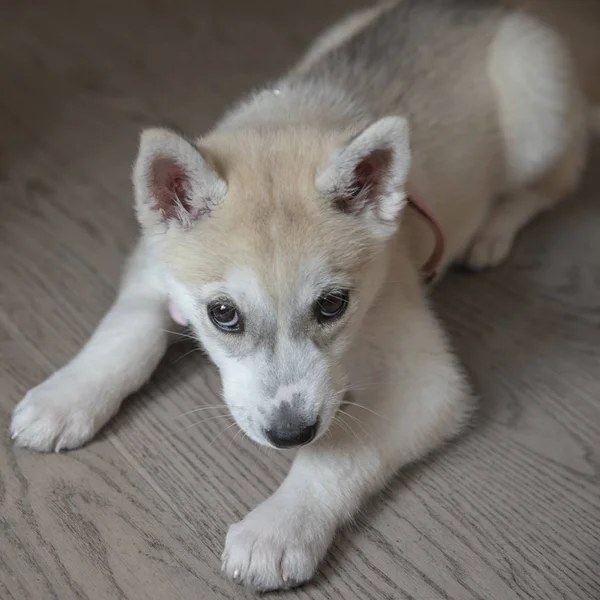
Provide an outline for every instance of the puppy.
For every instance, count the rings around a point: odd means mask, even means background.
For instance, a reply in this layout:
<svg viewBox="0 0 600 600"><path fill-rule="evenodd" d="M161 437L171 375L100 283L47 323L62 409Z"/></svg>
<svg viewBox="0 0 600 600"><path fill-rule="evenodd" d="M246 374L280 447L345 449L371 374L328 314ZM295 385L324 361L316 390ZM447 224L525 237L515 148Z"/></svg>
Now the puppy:
<svg viewBox="0 0 600 600"><path fill-rule="evenodd" d="M355 13L322 35L293 70L236 105L210 133L193 142L161 128L143 132L132 179L142 238L128 265L118 298L85 347L70 363L28 393L15 410L10 430L17 444L41 451L66 450L86 444L117 411L125 398L145 383L166 350L172 319L191 328L221 372L224 398L240 428L259 445L300 448L287 478L273 495L228 531L223 556L223 572L235 581L262 590L288 588L311 579L340 526L401 467L426 455L460 432L473 406L469 387L443 331L427 304L424 276L439 276L451 263L462 262L475 270L495 266L507 257L516 234L532 217L556 204L576 186L586 158L589 111L568 52L556 33L525 12L489 0L401 0ZM361 436L352 435L346 419L361 419Z"/></svg>

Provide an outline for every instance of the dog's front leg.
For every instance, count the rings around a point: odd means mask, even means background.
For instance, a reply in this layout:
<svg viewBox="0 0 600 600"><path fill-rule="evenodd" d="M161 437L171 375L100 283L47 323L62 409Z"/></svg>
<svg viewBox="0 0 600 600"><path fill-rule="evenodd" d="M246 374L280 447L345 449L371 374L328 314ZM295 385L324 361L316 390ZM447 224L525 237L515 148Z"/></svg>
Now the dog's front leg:
<svg viewBox="0 0 600 600"><path fill-rule="evenodd" d="M146 246L142 242L131 257L117 299L90 339L75 358L41 384L29 391L15 409L11 425L11 433L17 444L40 451L63 450L78 447L92 438L96 433L118 410L124 398L134 392L149 378L165 351L169 335L167 330L171 324L165 294Z"/></svg>
<svg viewBox="0 0 600 600"><path fill-rule="evenodd" d="M340 526L354 516L364 500L377 491L403 466L422 457L456 433L468 414L470 395L462 375L434 319L421 300L406 303L406 298L388 297L390 312L381 306L372 314L379 315L381 327L374 323L371 339L363 341L352 372L359 374L353 394L323 437L299 450L289 474L279 489L269 498L228 531L223 558L223 570L235 581L262 590L269 590L290 587L311 579ZM394 318L398 327L389 326Z"/></svg>

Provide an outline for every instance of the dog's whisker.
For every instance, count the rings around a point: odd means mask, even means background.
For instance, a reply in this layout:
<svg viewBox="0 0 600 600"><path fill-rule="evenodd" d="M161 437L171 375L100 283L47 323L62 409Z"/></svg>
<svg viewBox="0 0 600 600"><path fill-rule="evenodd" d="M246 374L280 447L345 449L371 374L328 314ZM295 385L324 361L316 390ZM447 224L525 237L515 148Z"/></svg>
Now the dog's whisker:
<svg viewBox="0 0 600 600"><path fill-rule="evenodd" d="M345 404L343 405L355 406L362 409L367 411L380 418L384 419L385 417L381 414L361 404L354 402L348 401L343 403Z"/></svg>
<svg viewBox="0 0 600 600"><path fill-rule="evenodd" d="M180 337L191 340L198 343L198 339L194 336L189 334L174 331L162 328L159 328L160 331Z"/></svg>
<svg viewBox="0 0 600 600"><path fill-rule="evenodd" d="M364 421L353 415L344 411L345 410L340 410L340 414L350 418L355 421L362 427L364 428Z"/></svg>
<svg viewBox="0 0 600 600"><path fill-rule="evenodd" d="M242 429L240 427L238 431L235 435L234 435L230 442L228 446L228 448L229 450L232 446L235 440L240 434L240 433L244 433Z"/></svg>
<svg viewBox="0 0 600 600"><path fill-rule="evenodd" d="M337 416L336 418L338 423L345 429L345 431L353 435L357 440L362 445L362 441L351 426L351 424L344 421L341 417Z"/></svg>
<svg viewBox="0 0 600 600"><path fill-rule="evenodd" d="M219 433L209 442L209 446L212 446L215 441L228 430L237 425L236 421L234 420L229 426L224 429Z"/></svg>
<svg viewBox="0 0 600 600"><path fill-rule="evenodd" d="M333 420L336 423L347 433L350 433L350 430L348 424L340 418L340 417L336 415Z"/></svg>
<svg viewBox="0 0 600 600"><path fill-rule="evenodd" d="M350 384L345 386L340 390L333 395L339 396L349 392L362 391L368 390L380 385L382 383L379 381L373 381L371 382L365 382L358 384Z"/></svg>
<svg viewBox="0 0 600 600"><path fill-rule="evenodd" d="M207 410L222 409L229 411L229 408L224 404L218 404L216 405L208 406L204 406L194 409L173 417L173 420L179 419L188 415Z"/></svg>
<svg viewBox="0 0 600 600"><path fill-rule="evenodd" d="M202 349L198 347L194 347L196 348L193 348L176 359L173 363L174 364L178 363L180 361L185 358L189 355L195 352L200 352L203 350Z"/></svg>
<svg viewBox="0 0 600 600"><path fill-rule="evenodd" d="M349 391L359 391L368 389L372 389L373 387L381 385L381 380L374 380L372 381L363 381L359 383L350 384L345 388Z"/></svg>
<svg viewBox="0 0 600 600"><path fill-rule="evenodd" d="M366 436L370 438L370 436L369 432L362 421L353 415L350 414L343 411L342 410L340 414L350 418L354 420L361 430Z"/></svg>
<svg viewBox="0 0 600 600"><path fill-rule="evenodd" d="M231 415L228 414L224 415L218 415L207 418L193 423L182 428L170 432L170 435L174 435L185 431L189 429L210 421L227 418L235 421Z"/></svg>

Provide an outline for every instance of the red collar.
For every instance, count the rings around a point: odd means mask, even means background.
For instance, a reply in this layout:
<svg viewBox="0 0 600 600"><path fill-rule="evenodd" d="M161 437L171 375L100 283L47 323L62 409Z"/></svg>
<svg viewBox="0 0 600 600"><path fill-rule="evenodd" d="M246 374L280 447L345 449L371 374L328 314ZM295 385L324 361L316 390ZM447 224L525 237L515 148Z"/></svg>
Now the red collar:
<svg viewBox="0 0 600 600"><path fill-rule="evenodd" d="M445 244L445 238L443 230L438 220L428 207L422 201L418 196L411 194L407 196L407 201L428 224L435 238L435 245L428 259L422 266L420 270L423 277L426 283L430 283L437 275L437 270L444 254Z"/></svg>

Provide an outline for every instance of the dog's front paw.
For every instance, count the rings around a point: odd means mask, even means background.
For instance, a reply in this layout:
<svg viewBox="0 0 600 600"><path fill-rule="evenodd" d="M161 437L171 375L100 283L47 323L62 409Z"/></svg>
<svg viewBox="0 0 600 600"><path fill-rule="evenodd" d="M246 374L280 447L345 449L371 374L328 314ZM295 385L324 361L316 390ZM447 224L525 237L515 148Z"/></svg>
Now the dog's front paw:
<svg viewBox="0 0 600 600"><path fill-rule="evenodd" d="M17 444L42 452L58 451L76 448L89 441L111 416L104 409L108 408L107 399L88 389L75 379L70 378L67 372L58 372L42 384L30 390L14 410L10 429L11 435Z"/></svg>
<svg viewBox="0 0 600 600"><path fill-rule="evenodd" d="M222 569L229 578L238 583L260 591L268 591L295 587L311 579L331 543L334 531L327 523L323 516L305 508L299 508L292 503L287 507L276 506L274 502L267 500L238 523L231 526L226 539Z"/></svg>

